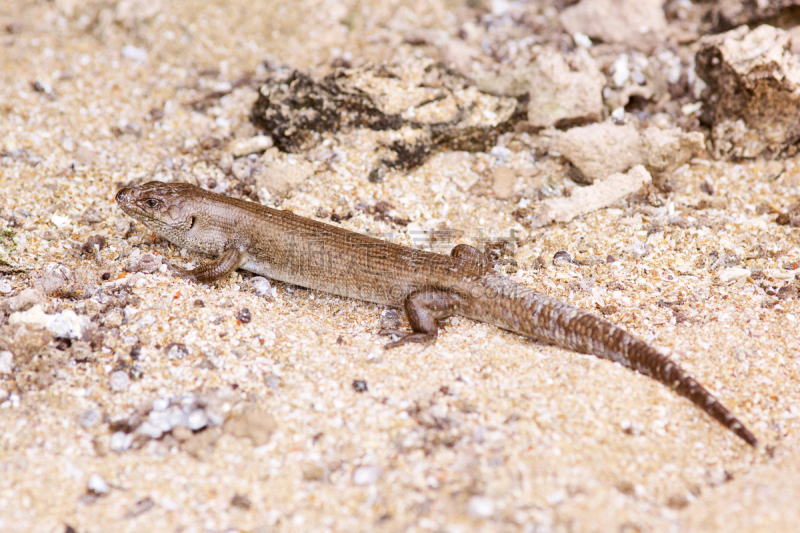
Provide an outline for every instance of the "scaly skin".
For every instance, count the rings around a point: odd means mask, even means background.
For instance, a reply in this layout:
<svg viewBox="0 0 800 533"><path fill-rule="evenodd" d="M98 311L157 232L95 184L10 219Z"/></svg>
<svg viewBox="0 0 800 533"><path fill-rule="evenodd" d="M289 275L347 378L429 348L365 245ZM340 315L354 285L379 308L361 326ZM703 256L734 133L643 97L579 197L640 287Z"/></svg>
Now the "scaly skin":
<svg viewBox="0 0 800 533"><path fill-rule="evenodd" d="M411 342L431 342L437 337L437 320L457 314L580 352L612 360L657 380L688 399L749 444L757 447L757 438L707 390L661 352L604 319L540 293L496 273L483 253L467 245L457 245L449 256L409 248L243 200L218 195L189 184L151 182L141 186L121 189L115 197L122 210L177 246L217 257L212 261L191 271L172 266L173 271L183 278L206 283L226 276L238 268L289 283L342 296L404 308L413 332L391 330L380 333L399 335L399 339L386 345L392 347Z"/></svg>

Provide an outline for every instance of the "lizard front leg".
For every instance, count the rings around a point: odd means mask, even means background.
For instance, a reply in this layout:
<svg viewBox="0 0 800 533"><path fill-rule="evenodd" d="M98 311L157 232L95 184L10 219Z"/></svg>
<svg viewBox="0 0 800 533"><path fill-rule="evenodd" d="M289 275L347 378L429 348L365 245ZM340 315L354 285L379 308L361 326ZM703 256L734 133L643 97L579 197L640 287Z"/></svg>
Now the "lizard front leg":
<svg viewBox="0 0 800 533"><path fill-rule="evenodd" d="M401 337L396 341L386 344L385 348L393 348L410 342L423 343L434 341L437 337L438 329L437 320L450 316L455 312L459 298L444 292L431 290L413 292L405 299L404 308L412 330L411 334L400 330L389 329L381 330L379 335L397 335Z"/></svg>
<svg viewBox="0 0 800 533"><path fill-rule="evenodd" d="M169 265L169 268L179 277L192 281L202 283L209 283L228 275L243 265L246 261L246 255L240 251L235 249L224 250L216 259L203 264L191 270L184 269L180 267Z"/></svg>

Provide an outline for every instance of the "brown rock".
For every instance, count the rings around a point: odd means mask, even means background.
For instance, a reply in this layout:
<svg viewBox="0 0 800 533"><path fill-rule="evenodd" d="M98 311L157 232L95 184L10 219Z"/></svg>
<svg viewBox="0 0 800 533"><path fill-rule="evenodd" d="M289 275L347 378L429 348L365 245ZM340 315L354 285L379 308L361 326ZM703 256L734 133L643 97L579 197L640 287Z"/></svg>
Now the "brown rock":
<svg viewBox="0 0 800 533"><path fill-rule="evenodd" d="M800 202L798 202L789 207L785 213L781 213L776 219L776 223L782 225L788 225L792 227L800 227Z"/></svg>
<svg viewBox="0 0 800 533"><path fill-rule="evenodd" d="M715 3L710 15L714 34L747 24L754 26L763 21L779 16L793 7L800 5L800 0L772 0L768 1L758 0L722 0Z"/></svg>
<svg viewBox="0 0 800 533"><path fill-rule="evenodd" d="M800 113L800 61L791 51L791 39L787 32L764 24L751 32L746 26L721 34L702 38L696 58L696 72L708 85L702 96L704 105L701 121L711 127L712 155L716 158L730 157L735 159L776 156L800 139L800 121L796 120Z"/></svg>

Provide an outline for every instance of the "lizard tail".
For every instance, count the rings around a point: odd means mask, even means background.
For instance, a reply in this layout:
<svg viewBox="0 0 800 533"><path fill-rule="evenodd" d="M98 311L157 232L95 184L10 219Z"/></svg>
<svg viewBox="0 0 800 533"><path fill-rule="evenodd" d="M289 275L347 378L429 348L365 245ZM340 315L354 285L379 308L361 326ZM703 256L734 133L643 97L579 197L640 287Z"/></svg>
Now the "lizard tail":
<svg viewBox="0 0 800 533"><path fill-rule="evenodd" d="M621 328L595 315L545 295L498 275L487 275L482 280L480 297L474 294L475 286L471 290L472 301L483 300L482 304L471 305L467 301L461 311L467 317L493 324L499 327L582 353L590 354L614 361L657 380L689 400L753 447L757 446L758 442L754 435L711 393L664 354ZM486 299L494 300L494 305L485 305Z"/></svg>

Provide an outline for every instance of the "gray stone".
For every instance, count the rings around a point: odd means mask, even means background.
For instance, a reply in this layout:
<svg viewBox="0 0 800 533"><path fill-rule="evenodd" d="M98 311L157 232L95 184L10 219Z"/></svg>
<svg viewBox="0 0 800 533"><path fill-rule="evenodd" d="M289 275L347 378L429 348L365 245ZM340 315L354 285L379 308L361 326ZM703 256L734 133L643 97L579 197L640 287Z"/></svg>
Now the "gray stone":
<svg viewBox="0 0 800 533"><path fill-rule="evenodd" d="M40 286L47 295L51 294L63 287L72 279L72 274L70 269L65 265L57 263L48 263L45 267L41 277L36 281L36 285Z"/></svg>
<svg viewBox="0 0 800 533"><path fill-rule="evenodd" d="M281 383L281 378L277 375L273 373L265 375L265 383L267 387L272 388L276 388L280 387Z"/></svg>
<svg viewBox="0 0 800 533"><path fill-rule="evenodd" d="M81 416L80 421L81 426L87 429L94 427L99 424L102 420L102 416L101 412L97 409L87 409Z"/></svg>
<svg viewBox="0 0 800 533"><path fill-rule="evenodd" d="M272 287L270 283L266 278L259 276L255 276L250 280L250 284L253 290L258 296L263 297L269 295Z"/></svg>
<svg viewBox="0 0 800 533"><path fill-rule="evenodd" d="M127 372L122 370L112 372L109 383L111 390L115 392L120 392L125 390L129 387L130 383L130 378Z"/></svg>

